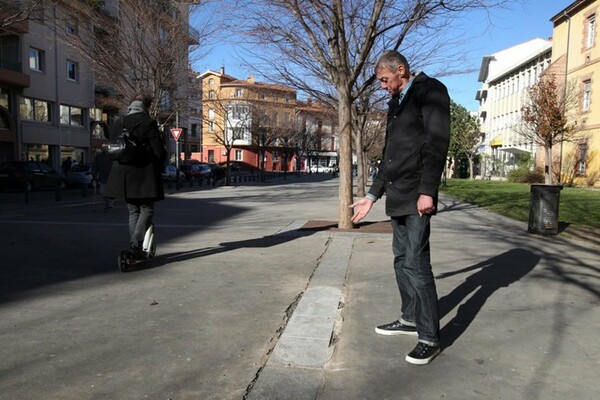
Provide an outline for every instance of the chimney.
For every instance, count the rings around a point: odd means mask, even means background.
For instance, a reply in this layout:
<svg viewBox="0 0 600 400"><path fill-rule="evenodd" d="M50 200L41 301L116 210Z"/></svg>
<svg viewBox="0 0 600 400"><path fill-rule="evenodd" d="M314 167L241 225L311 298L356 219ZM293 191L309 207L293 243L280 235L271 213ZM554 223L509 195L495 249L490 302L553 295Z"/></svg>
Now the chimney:
<svg viewBox="0 0 600 400"><path fill-rule="evenodd" d="M220 69L220 74L223 75L225 74L225 68L223 65Z"/></svg>
<svg viewBox="0 0 600 400"><path fill-rule="evenodd" d="M247 78L247 82L251 84L254 84L255 82L255 77L256 76L252 75L251 76Z"/></svg>

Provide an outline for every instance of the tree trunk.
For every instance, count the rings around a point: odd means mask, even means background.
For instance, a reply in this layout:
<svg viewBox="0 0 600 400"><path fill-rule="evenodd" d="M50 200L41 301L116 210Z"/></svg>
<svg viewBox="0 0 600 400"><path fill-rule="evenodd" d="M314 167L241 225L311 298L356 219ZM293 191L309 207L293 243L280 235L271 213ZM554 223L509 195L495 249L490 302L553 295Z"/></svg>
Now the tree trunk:
<svg viewBox="0 0 600 400"><path fill-rule="evenodd" d="M357 189L356 193L357 197L364 197L366 193L365 192L365 188L366 184L365 175L366 177L364 166L365 165L364 158L364 154L362 150L362 136L359 131L354 134L354 149L356 149L357 165L357 176L355 181L356 183Z"/></svg>
<svg viewBox="0 0 600 400"><path fill-rule="evenodd" d="M351 120L352 122L350 92L345 88L339 91L339 127L340 155L339 166L340 170L339 189L338 229L352 229L353 227L351 220L352 215L352 211L350 207L352 203L352 153Z"/></svg>
<svg viewBox="0 0 600 400"><path fill-rule="evenodd" d="M545 149L545 169L544 174L545 180L545 184L550 185L552 185L552 148L551 146L546 146Z"/></svg>
<svg viewBox="0 0 600 400"><path fill-rule="evenodd" d="M474 180L474 168L473 161L474 157L472 156L468 156L469 168L469 180Z"/></svg>

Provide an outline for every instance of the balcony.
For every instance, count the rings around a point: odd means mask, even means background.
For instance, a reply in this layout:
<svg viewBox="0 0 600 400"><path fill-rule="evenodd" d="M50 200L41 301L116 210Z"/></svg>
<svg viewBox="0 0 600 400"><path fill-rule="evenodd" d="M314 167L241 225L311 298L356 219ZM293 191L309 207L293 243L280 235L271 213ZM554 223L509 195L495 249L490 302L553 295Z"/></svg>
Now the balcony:
<svg viewBox="0 0 600 400"><path fill-rule="evenodd" d="M21 72L22 68L21 63L3 59L0 59L0 84L12 87L19 88L26 88L30 86L30 76Z"/></svg>

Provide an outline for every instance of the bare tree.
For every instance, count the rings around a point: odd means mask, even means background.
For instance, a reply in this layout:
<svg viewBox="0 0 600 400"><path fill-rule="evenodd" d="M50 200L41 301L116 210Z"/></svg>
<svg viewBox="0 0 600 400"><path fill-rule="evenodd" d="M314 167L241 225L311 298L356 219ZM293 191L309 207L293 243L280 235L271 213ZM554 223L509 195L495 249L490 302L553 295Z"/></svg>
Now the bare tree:
<svg viewBox="0 0 600 400"><path fill-rule="evenodd" d="M13 29L19 29L21 25L31 20L35 21L40 19L40 12L42 12L45 6L53 4L53 1L47 0L0 0L0 37L6 35Z"/></svg>
<svg viewBox="0 0 600 400"><path fill-rule="evenodd" d="M555 74L546 74L538 82L529 89L526 104L522 109L522 124L517 128L521 134L544 149L545 157L544 175L546 184L553 184L552 150L555 145L579 138L580 127L577 120L572 118L578 105L578 98L577 91L572 88L558 87Z"/></svg>
<svg viewBox="0 0 600 400"><path fill-rule="evenodd" d="M477 8L485 8L504 1L498 0L448 0L444 1L386 0L358 0L352 1L332 0L300 1L292 0L249 0L244 3L246 30L260 44L271 49L263 54L279 55L271 58L269 67L290 85L308 93L327 93L330 88L337 103L340 150L340 173L338 227L344 229L351 228L352 176L352 104L365 88L374 82L372 78L360 85L357 84L373 54L387 48L410 48L404 41L414 32L435 31L442 25L447 25L451 15ZM425 53L432 48L425 49L421 46L417 51ZM321 98L320 94L313 97Z"/></svg>
<svg viewBox="0 0 600 400"><path fill-rule="evenodd" d="M97 106L117 110L123 108L135 93L143 92L151 94L157 100L149 113L163 122L175 119L176 115L187 113L189 54L211 35L215 27L209 28L208 24L192 30L187 22L188 6L193 10L201 6L195 1L174 1L168 0L153 2L142 0L129 0L112 3L102 6L96 1L81 0L77 1L55 0L55 3L65 3L53 23L57 25L56 33L83 58L93 65L97 95ZM71 21L80 28L75 31L64 31L64 21Z"/></svg>

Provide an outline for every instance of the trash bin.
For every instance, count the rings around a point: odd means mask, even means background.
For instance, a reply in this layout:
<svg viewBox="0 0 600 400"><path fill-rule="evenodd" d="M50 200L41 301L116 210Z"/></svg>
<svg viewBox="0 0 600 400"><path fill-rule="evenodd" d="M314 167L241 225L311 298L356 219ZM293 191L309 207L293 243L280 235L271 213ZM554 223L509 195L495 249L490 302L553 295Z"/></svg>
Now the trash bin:
<svg viewBox="0 0 600 400"><path fill-rule="evenodd" d="M537 234L550 235L558 233L558 221L560 191L564 188L560 185L531 185L531 198L529 219L528 228L528 232Z"/></svg>

